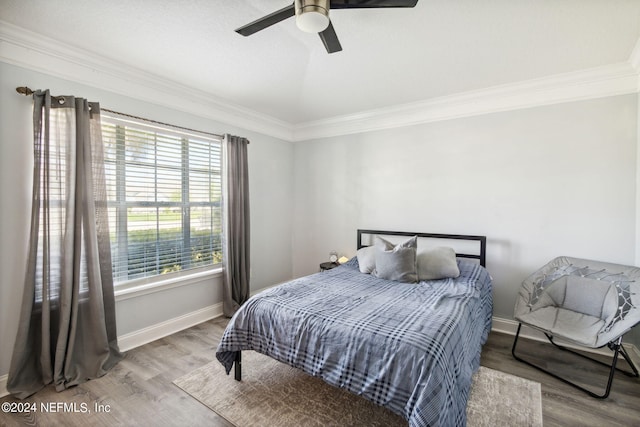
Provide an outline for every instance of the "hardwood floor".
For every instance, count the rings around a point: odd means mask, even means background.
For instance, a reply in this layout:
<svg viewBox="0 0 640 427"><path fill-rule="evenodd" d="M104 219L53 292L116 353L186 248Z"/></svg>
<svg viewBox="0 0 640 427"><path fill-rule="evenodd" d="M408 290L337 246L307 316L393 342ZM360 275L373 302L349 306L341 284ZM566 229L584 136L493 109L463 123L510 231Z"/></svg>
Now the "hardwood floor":
<svg viewBox="0 0 640 427"><path fill-rule="evenodd" d="M38 411L17 413L0 413L0 426L152 426L232 426L228 422L172 384L173 380L213 360L218 342L227 323L227 319L215 319L127 352L124 359L106 376L59 393L49 387L22 402L9 396L0 401L18 404L35 404ZM640 380L616 374L610 398L603 400L597 400L512 358L511 354L512 336L492 332L482 354L482 365L540 382L542 386L543 419L545 426L640 426ZM587 386L605 382L606 368L594 368L579 358L552 349L550 345L522 339L518 344L519 354L539 354L536 363L552 363L565 375L589 379ZM43 412L43 406L51 412Z"/></svg>
<svg viewBox="0 0 640 427"><path fill-rule="evenodd" d="M37 406L37 412L18 414L0 413L0 425L7 426L130 426L233 426L173 384L173 380L215 359L215 351L228 319L215 319L129 351L125 354L125 358L104 377L90 381L59 393L50 387L23 401L40 405L61 402L68 403L85 404L92 413L75 413L71 412L45 413ZM95 404L109 406L109 412L95 412ZM1 402L20 402L12 397L4 397Z"/></svg>
<svg viewBox="0 0 640 427"><path fill-rule="evenodd" d="M492 332L483 349L481 365L542 383L541 384L542 394L543 420L545 427L562 426L585 426L604 427L623 426L627 427L640 426L640 379L629 377L616 371L611 392L607 399L597 399L523 363L515 360L510 353L514 336ZM550 344L519 338L517 352L519 356L531 361L598 393L603 393L609 372L607 368L566 352L556 349ZM626 370L628 366L621 356L618 367ZM606 357L596 357L605 362L610 362Z"/></svg>

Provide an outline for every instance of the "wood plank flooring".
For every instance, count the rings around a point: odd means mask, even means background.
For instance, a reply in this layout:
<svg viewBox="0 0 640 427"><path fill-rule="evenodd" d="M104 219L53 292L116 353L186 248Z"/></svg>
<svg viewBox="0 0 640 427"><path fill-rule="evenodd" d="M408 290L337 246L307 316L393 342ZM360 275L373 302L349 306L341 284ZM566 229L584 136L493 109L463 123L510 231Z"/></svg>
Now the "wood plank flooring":
<svg viewBox="0 0 640 427"><path fill-rule="evenodd" d="M611 393L606 400L592 398L585 393L570 386L513 358L511 352L514 336L492 332L483 349L481 365L525 378L540 382L542 391L543 421L545 427L564 426L585 426L604 427L623 426L627 427L640 426L640 379L629 377L619 372L615 374ZM609 370L605 367L555 348L550 344L519 338L516 354L557 374L579 383L584 387L601 394L604 390ZM626 370L628 366L621 356L618 367ZM605 362L610 362L606 357L595 357Z"/></svg>
<svg viewBox="0 0 640 427"><path fill-rule="evenodd" d="M124 359L108 374L103 377L59 393L49 387L22 402L9 396L0 399L0 403L8 402L37 404L37 412L9 413L0 412L0 426L172 426L231 426L228 422L172 384L173 380L213 360L216 347L228 319L215 319L127 352ZM482 365L542 383L543 417L545 426L640 426L640 380L616 374L611 395L607 400L597 400L513 359L510 352L513 336L492 332L482 354ZM519 344L519 354L538 353L537 363L552 363L566 375L588 378L587 386L602 384L606 377L606 369L594 368L579 358L552 349L550 345L522 339ZM41 412L41 404L53 409L59 408L60 412ZM80 412L70 412L73 408Z"/></svg>

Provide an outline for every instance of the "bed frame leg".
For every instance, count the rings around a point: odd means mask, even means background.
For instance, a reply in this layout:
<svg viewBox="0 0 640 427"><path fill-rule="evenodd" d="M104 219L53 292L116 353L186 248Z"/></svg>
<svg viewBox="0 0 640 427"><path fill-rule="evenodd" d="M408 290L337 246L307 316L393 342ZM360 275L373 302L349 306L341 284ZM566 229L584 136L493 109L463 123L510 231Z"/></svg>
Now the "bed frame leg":
<svg viewBox="0 0 640 427"><path fill-rule="evenodd" d="M241 381L242 371L241 357L241 353L242 352L238 351L235 358L234 365L234 376L236 381Z"/></svg>

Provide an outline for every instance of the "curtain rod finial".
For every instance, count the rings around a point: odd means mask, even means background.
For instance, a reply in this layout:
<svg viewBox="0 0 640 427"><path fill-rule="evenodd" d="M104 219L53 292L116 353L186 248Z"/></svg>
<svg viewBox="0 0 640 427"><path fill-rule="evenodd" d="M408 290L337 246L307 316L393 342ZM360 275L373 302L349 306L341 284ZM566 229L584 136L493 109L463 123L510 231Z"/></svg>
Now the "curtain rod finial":
<svg viewBox="0 0 640 427"><path fill-rule="evenodd" d="M35 92L28 87L24 86L25 87L17 87L16 90L18 93L27 96L31 95Z"/></svg>

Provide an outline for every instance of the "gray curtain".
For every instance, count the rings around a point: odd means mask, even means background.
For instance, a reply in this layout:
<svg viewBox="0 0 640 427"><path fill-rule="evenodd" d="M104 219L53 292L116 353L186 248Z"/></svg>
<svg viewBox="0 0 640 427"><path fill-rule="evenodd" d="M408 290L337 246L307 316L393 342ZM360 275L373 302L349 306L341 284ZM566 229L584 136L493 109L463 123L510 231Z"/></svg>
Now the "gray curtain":
<svg viewBox="0 0 640 427"><path fill-rule="evenodd" d="M121 357L117 344L116 323L107 211L99 105L80 98L50 96L49 91L37 91L34 95L34 159L32 209L28 259L20 321L6 387L15 397L25 398L51 383L59 391L105 374Z"/></svg>
<svg viewBox="0 0 640 427"><path fill-rule="evenodd" d="M248 140L237 136L225 135L222 145L223 205L223 279L224 285L223 298L223 311L225 316L231 317L240 306L249 298L250 288L250 229L249 206L249 190L247 152Z"/></svg>

